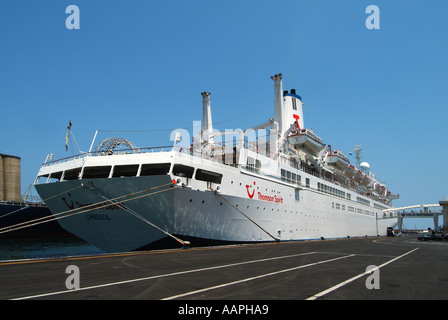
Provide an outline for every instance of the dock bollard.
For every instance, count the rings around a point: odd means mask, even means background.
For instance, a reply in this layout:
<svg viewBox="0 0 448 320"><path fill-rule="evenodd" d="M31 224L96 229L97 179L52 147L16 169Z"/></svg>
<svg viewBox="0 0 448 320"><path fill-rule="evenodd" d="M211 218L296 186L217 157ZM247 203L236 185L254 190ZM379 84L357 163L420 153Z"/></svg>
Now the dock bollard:
<svg viewBox="0 0 448 320"><path fill-rule="evenodd" d="M183 241L183 244L182 249L189 249L190 243L189 241Z"/></svg>

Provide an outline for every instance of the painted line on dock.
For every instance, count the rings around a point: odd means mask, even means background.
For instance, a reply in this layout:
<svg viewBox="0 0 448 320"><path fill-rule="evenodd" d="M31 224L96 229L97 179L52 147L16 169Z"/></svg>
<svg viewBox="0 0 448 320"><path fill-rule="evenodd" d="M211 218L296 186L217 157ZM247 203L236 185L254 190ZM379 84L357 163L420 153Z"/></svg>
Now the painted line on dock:
<svg viewBox="0 0 448 320"><path fill-rule="evenodd" d="M23 300L43 297L62 294L73 293L88 290L106 287L125 284L167 277L182 275L192 273L212 270L225 268L242 265L276 260L289 258L307 255L315 254L318 252L306 252L308 253L303 253L291 255L275 257L248 261L229 264L190 270L182 271L166 274L152 276L115 282L86 287L82 287L78 289L74 290L67 290L33 295L11 299L12 300Z"/></svg>
<svg viewBox="0 0 448 320"><path fill-rule="evenodd" d="M246 282L267 277L277 275L283 273L305 268L317 265L347 258L355 256L355 254L351 254L344 256L340 257L321 261L304 265L298 266L291 268L281 270L261 275L240 280L227 283L198 290L192 291L162 299L163 300L172 300L185 297L187 296L205 292L208 291L226 287Z"/></svg>
<svg viewBox="0 0 448 320"><path fill-rule="evenodd" d="M403 254L390 260L375 268L360 274L340 283L330 288L308 298L305 300L315 300L323 296L344 286L364 276L372 273L373 271L378 270L383 267L409 254L410 254L419 249L420 248L416 248Z"/></svg>

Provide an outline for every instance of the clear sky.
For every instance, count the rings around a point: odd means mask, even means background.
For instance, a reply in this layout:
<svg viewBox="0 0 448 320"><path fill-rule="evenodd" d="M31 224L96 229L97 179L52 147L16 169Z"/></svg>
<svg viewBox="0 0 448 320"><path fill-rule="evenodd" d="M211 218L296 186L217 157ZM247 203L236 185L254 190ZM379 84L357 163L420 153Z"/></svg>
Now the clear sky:
<svg viewBox="0 0 448 320"><path fill-rule="evenodd" d="M24 194L35 177L41 164L50 152L60 159L78 152L73 145L65 152L65 137L68 120L73 122L73 132L81 150L88 151L96 129L101 130L97 142L110 136L126 137L140 147L172 144L169 139L170 130L138 133L108 132L104 130L160 130L191 127L194 120L202 120L202 91L211 91L213 120L219 130L251 127L273 118L273 73L283 73L284 90L295 88L306 104L304 114L305 126L314 130L324 141L348 155L355 145L363 145L362 161L367 161L378 178L387 183L390 190L401 195L395 206L436 203L448 194L447 175L448 65L448 2L439 0L368 0L275 0L188 0L155 1L150 0L114 1L86 0L18 0L2 2L0 13L0 104L1 111L0 152L22 157L22 189ZM380 29L366 29L366 7L376 5L380 10ZM80 29L66 29L66 19L71 15L65 11L69 5L79 6Z"/></svg>

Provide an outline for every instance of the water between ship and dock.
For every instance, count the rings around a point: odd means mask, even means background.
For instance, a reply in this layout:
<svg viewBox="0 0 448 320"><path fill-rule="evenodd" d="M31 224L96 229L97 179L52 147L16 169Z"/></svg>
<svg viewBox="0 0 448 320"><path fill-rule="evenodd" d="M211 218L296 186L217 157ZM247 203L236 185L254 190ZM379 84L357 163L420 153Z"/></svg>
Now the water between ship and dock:
<svg viewBox="0 0 448 320"><path fill-rule="evenodd" d="M91 255L104 253L102 250L76 237L57 237L47 238L49 237L39 238L34 237L32 238L14 238L0 239L0 261L7 260L35 259L44 258L54 258L70 256Z"/></svg>

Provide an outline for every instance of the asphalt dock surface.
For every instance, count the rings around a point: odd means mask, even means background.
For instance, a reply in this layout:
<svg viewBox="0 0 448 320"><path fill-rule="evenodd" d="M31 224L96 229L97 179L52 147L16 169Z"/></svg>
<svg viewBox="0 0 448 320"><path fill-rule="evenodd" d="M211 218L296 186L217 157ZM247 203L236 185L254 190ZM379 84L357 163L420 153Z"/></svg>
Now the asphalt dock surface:
<svg viewBox="0 0 448 320"><path fill-rule="evenodd" d="M93 300L105 299L138 300L258 300L369 300L448 299L448 241L419 241L414 237L380 238L308 241L230 246L139 252L53 259L14 261L0 261L0 299Z"/></svg>

